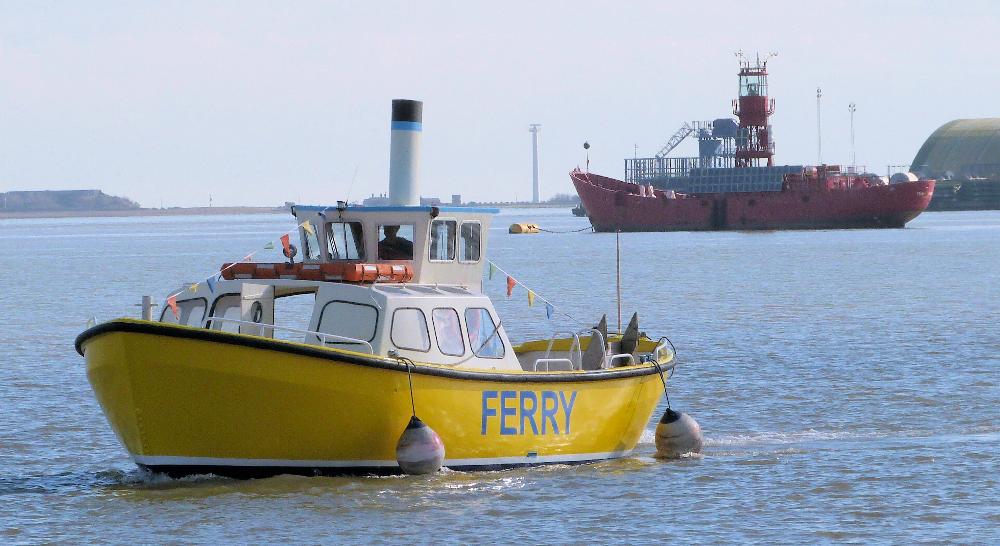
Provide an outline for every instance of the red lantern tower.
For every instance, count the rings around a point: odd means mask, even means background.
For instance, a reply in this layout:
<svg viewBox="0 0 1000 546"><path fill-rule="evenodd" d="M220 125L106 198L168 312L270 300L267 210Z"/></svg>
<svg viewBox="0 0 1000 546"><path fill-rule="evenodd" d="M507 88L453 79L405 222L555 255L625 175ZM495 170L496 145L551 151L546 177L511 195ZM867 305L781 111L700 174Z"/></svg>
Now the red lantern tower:
<svg viewBox="0 0 1000 546"><path fill-rule="evenodd" d="M735 167L760 167L763 159L768 167L773 165L774 146L771 137L771 128L768 117L774 113L774 100L768 98L767 85L768 74L766 68L768 59L777 54L771 53L762 62L758 54L754 65L740 53L737 53L741 67L739 74L740 90L738 99L733 101L733 112L739 119L739 131L736 142Z"/></svg>

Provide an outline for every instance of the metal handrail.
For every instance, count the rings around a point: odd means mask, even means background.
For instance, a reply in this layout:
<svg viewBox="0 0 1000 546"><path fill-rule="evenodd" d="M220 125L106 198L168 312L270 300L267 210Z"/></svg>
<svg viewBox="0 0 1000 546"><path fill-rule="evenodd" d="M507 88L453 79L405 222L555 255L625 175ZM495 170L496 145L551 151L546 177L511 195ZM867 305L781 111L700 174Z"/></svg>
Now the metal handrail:
<svg viewBox="0 0 1000 546"><path fill-rule="evenodd" d="M607 367L610 368L614 367L613 364L616 361L614 360L625 359L629 360L629 365L635 365L635 359L634 355L625 353L612 355L607 361Z"/></svg>
<svg viewBox="0 0 1000 546"><path fill-rule="evenodd" d="M670 348L669 353L673 359L676 355L676 353L669 341L666 337L663 337L654 349L653 355L659 362L659 357L660 353L666 350L669 344Z"/></svg>
<svg viewBox="0 0 1000 546"><path fill-rule="evenodd" d="M551 354L551 351L558 336L565 335L567 334L573 338L573 342L571 345L569 352L571 356L574 348L580 349L582 358L582 350L578 334L568 331L555 331L549 341L545 354L545 359L549 358Z"/></svg>
<svg viewBox="0 0 1000 546"><path fill-rule="evenodd" d="M301 329L247 321L223 317L209 317L206 321L206 327L210 327L210 325L213 321L228 322L242 325L255 326L259 328L258 335L263 336L265 329L277 330L304 334L308 336L314 336L322 342L324 346L328 343L328 338L345 343L362 345L366 348L368 353L374 355L374 351L372 345L368 342L363 340L332 334Z"/></svg>
<svg viewBox="0 0 1000 546"><path fill-rule="evenodd" d="M554 363L569 363L569 369L571 370L575 369L574 364L571 359L567 358L542 358L540 359L536 359L534 363L534 371L538 371L539 364L545 364L546 368L545 371L551 371L550 365Z"/></svg>

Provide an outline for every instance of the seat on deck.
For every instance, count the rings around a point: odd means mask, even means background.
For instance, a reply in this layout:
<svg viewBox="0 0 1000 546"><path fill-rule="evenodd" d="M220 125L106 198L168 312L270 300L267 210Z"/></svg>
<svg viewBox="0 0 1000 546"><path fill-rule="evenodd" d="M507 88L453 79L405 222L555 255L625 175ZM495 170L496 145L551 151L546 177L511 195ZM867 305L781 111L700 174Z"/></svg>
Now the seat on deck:
<svg viewBox="0 0 1000 546"><path fill-rule="evenodd" d="M604 366L606 355L607 325L607 317L605 313L595 328L596 332L592 332L588 347L581 360L581 369L586 370L596 370L600 369Z"/></svg>
<svg viewBox="0 0 1000 546"><path fill-rule="evenodd" d="M635 354L638 348L639 335L638 318L637 313L634 313L622 337L620 344L620 354Z"/></svg>

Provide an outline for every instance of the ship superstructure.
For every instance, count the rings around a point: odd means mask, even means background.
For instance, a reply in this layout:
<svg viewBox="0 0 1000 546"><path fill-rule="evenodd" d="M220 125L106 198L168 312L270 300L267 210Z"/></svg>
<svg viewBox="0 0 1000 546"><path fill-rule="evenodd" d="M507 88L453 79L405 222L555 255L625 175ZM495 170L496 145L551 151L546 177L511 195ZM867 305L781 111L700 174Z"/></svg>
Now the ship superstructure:
<svg viewBox="0 0 1000 546"><path fill-rule="evenodd" d="M751 229L825 229L851 227L902 227L925 209L933 193L934 180L920 180L911 173L900 173L890 178L859 171L856 167L787 165L774 165L775 146L770 118L776 103L769 96L767 62L774 54L751 61L740 53L739 93L732 110L736 117L685 123L653 157L625 159L625 181L577 170L570 175L596 231L626 230L641 231ZM698 139L698 157L667 157L688 136Z"/></svg>

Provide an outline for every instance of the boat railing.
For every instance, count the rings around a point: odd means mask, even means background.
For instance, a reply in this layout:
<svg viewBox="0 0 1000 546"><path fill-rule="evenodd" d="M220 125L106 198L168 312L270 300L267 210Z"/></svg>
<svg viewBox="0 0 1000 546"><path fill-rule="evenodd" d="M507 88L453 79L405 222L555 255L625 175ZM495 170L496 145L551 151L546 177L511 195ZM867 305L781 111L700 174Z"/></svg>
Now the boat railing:
<svg viewBox="0 0 1000 546"><path fill-rule="evenodd" d="M663 336L659 341L653 352L653 355L659 362L661 354L665 356L668 355L672 359L676 353L669 339Z"/></svg>
<svg viewBox="0 0 1000 546"><path fill-rule="evenodd" d="M615 367L614 362L618 360L628 360L630 365L635 365L636 361L634 355L626 353L622 353L609 356L607 363L607 367L611 368Z"/></svg>
<svg viewBox="0 0 1000 546"><path fill-rule="evenodd" d="M570 331L554 331L549 341L545 353L544 357L540 359L536 359L536 363L535 367L537 370L538 361L544 361L551 360L551 352L556 341L561 336L565 336L572 337L572 342L569 351L569 358L566 360L570 360L571 364L571 368L575 368L576 365L572 358L574 349L582 355L580 340L578 334Z"/></svg>
<svg viewBox="0 0 1000 546"><path fill-rule="evenodd" d="M601 344L602 354L607 354L608 346L604 336L602 332L594 328L587 328L576 332L568 331L554 331L549 341L543 358L536 359L534 368L537 370L540 363L546 363L560 361L569 361L570 365L570 369L582 369L583 350L580 335L588 335L597 334ZM571 337L572 341L568 352L569 358L551 358L552 350L556 341L561 337Z"/></svg>
<svg viewBox="0 0 1000 546"><path fill-rule="evenodd" d="M211 328L212 322L229 323L257 328L257 335L264 336L266 332L280 331L301 334L308 336L314 336L325 346L331 343L338 343L362 345L368 354L375 354L371 344L364 340L320 332L302 329L248 321L223 317L209 317L206 321L206 327Z"/></svg>
<svg viewBox="0 0 1000 546"><path fill-rule="evenodd" d="M568 369L571 370L575 369L573 361L568 358L541 358L534 361L534 371L539 371L539 367L544 364L546 368L542 371L551 371L551 366L554 364L564 364L568 365Z"/></svg>

